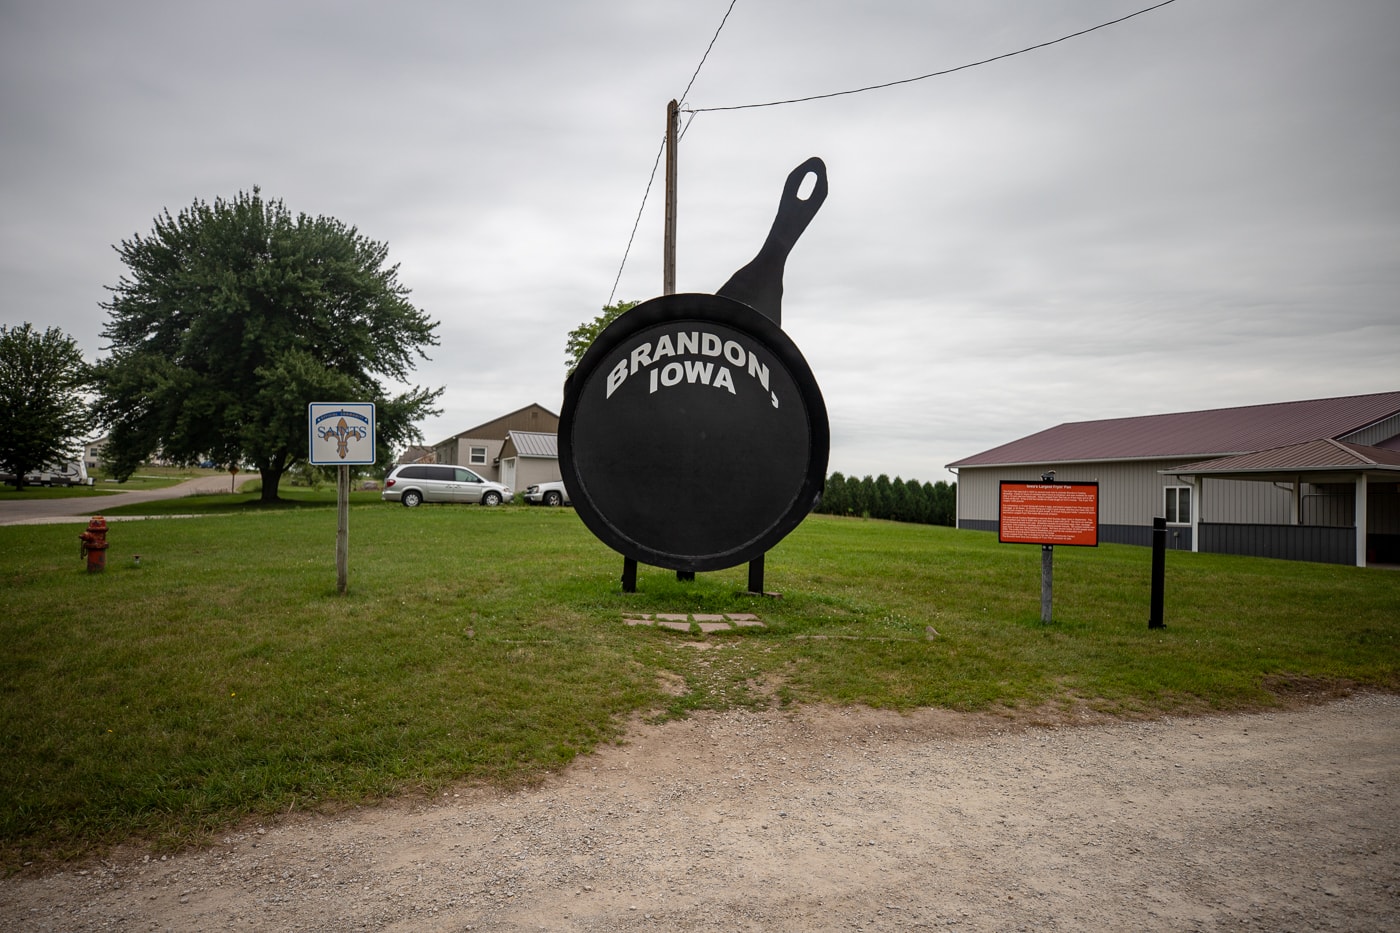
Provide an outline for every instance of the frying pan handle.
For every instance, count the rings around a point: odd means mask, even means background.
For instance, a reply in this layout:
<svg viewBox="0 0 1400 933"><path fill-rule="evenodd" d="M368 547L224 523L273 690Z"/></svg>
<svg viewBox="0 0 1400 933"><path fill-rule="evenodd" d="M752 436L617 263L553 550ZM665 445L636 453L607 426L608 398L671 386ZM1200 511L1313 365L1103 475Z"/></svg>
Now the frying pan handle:
<svg viewBox="0 0 1400 933"><path fill-rule="evenodd" d="M776 216L766 240L756 257L733 275L717 292L719 296L733 299L748 305L780 325L784 267L787 256L823 203L828 193L826 167L820 158L812 157L795 168L787 178ZM798 193L808 174L815 175L816 181L814 188L805 200L798 197Z"/></svg>

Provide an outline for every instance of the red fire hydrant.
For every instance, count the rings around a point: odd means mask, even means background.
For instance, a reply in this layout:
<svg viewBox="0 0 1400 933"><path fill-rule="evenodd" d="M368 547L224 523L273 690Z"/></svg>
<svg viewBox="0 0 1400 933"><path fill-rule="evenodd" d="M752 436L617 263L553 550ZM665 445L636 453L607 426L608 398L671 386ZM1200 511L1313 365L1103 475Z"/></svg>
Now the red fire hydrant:
<svg viewBox="0 0 1400 933"><path fill-rule="evenodd" d="M80 556L85 557L87 562L87 572L92 573L99 573L105 571L106 559L106 550L109 546L106 539L107 525L102 515L92 516L86 531L80 534Z"/></svg>

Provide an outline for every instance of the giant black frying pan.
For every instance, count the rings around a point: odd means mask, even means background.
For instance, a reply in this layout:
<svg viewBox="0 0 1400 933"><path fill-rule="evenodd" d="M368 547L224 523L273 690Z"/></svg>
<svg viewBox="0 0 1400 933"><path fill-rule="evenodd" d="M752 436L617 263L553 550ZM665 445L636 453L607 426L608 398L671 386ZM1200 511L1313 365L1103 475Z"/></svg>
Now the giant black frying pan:
<svg viewBox="0 0 1400 933"><path fill-rule="evenodd" d="M689 572L721 569L757 559L803 521L822 493L829 450L829 425L821 392L801 352L780 328L783 266L789 252L828 193L824 163L814 157L796 168L788 178L771 231L758 255L715 294L678 294L651 299L619 317L595 339L566 383L558 436L562 476L582 521L609 547L640 563ZM797 193L808 174L816 176L816 186L805 201Z"/></svg>

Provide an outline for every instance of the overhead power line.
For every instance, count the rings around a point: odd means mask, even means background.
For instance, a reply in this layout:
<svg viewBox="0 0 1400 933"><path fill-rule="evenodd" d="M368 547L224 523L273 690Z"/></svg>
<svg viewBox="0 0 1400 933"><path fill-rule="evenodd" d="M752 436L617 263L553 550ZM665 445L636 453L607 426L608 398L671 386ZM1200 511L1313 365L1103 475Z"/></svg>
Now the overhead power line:
<svg viewBox="0 0 1400 933"><path fill-rule="evenodd" d="M690 108L683 105L685 100L737 1L732 0L683 93L677 100L682 101L681 111L690 115L680 133L682 137L696 115L700 113L762 108L834 98L903 85L946 75L992 63L1058 44L1126 21L1169 5L1177 0L1164 0L1151 6L1106 22L1037 44L977 61L909 78L835 92L767 102L722 106ZM661 143L607 304L612 305L653 184L665 149L665 133Z"/></svg>
<svg viewBox="0 0 1400 933"><path fill-rule="evenodd" d="M695 81L718 37L735 5L738 0L731 0L730 4L716 31L684 91L677 100L684 101Z"/></svg>
<svg viewBox="0 0 1400 933"><path fill-rule="evenodd" d="M666 137L663 133L660 147L657 153L653 166L630 236L611 291L605 307L610 307L614 302L618 285L636 235L652 185L666 145Z"/></svg>
<svg viewBox="0 0 1400 933"><path fill-rule="evenodd" d="M639 209L609 298L605 306L611 306L615 299L617 288L638 229L655 175L665 149L666 136L663 132L661 146L658 152ZM732 0L684 91L677 100L683 101L693 85L737 1ZM694 118L693 113L685 125L687 129L690 121Z"/></svg>
<svg viewBox="0 0 1400 933"><path fill-rule="evenodd" d="M769 107L813 101L855 94L917 82L981 66L1044 48L1106 28L1174 3L1177 0L1162 0L1162 2L1127 15L1051 40L981 60L909 78L835 92L767 102L722 106L691 108L685 111L693 114Z"/></svg>

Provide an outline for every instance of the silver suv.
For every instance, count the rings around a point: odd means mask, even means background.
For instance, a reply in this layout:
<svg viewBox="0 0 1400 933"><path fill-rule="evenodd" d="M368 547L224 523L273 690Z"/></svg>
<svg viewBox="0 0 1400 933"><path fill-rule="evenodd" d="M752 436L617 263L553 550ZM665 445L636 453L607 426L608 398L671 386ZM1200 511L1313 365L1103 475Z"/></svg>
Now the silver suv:
<svg viewBox="0 0 1400 933"><path fill-rule="evenodd" d="M472 503L494 506L510 501L513 496L511 489L502 484L484 479L464 466L435 464L409 464L394 468L387 477L381 497L382 501L397 501L411 508L426 502Z"/></svg>

